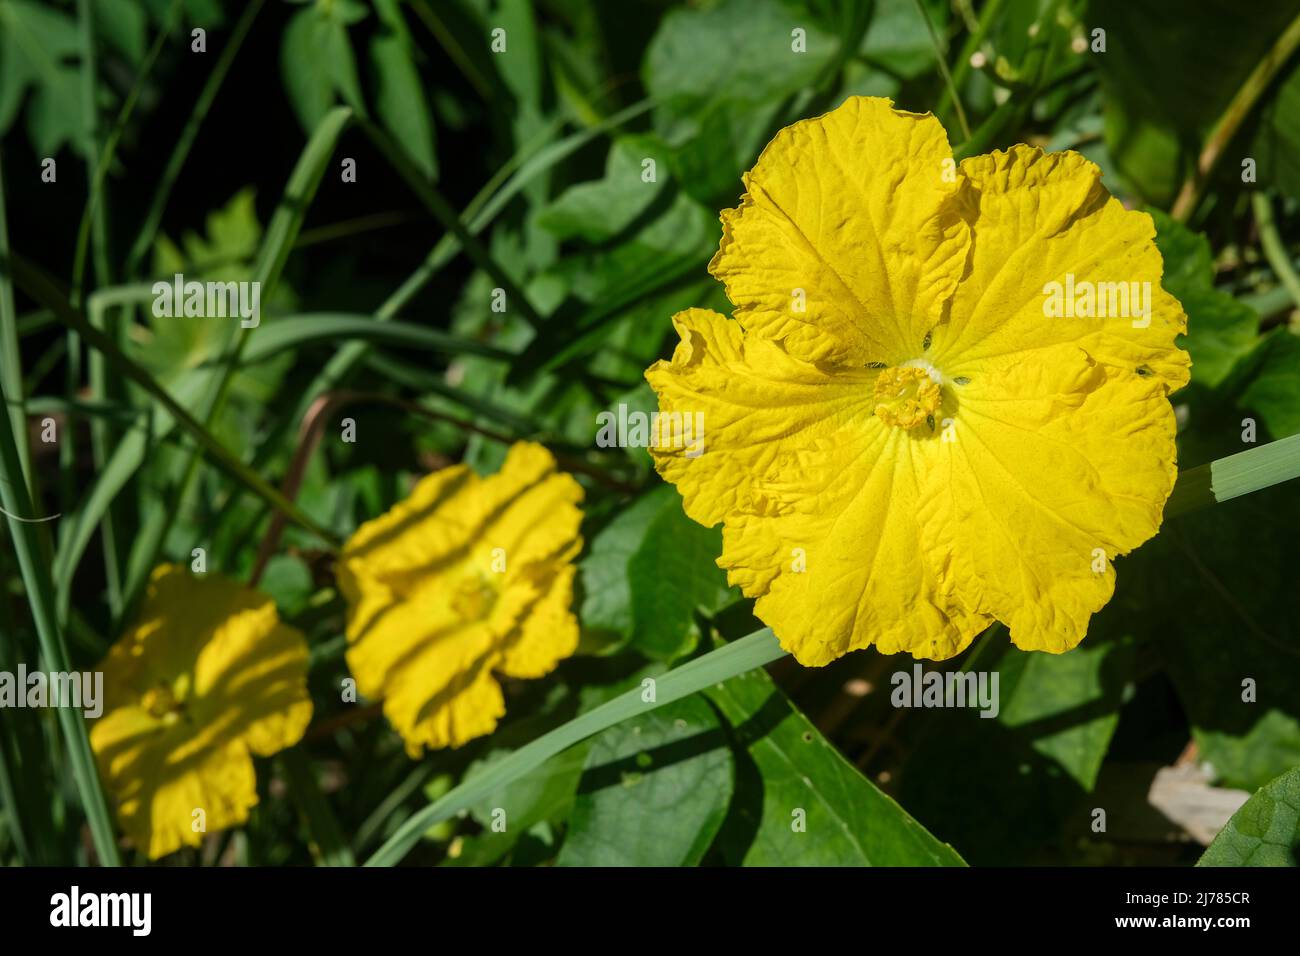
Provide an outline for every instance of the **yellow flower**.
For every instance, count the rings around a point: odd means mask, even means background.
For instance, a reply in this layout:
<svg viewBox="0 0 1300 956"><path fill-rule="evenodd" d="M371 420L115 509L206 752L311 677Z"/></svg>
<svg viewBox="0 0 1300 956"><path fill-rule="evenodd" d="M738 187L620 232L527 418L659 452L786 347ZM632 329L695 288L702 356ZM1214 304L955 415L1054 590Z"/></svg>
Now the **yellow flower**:
<svg viewBox="0 0 1300 956"><path fill-rule="evenodd" d="M186 845L199 845L205 833L241 824L258 800L252 755L269 756L300 741L313 712L306 688L308 649L300 632L280 622L272 599L214 573L193 577L181 566L167 565L154 569L137 623L111 648L103 663L105 712L91 727L90 737L103 780L115 798L121 827L150 858L158 858Z"/></svg>
<svg viewBox="0 0 1300 956"><path fill-rule="evenodd" d="M652 449L659 472L680 489L688 515L705 525L724 524L721 566L756 604L756 612L802 663L818 666L861 646L940 660L955 655L994 619L1004 621L1018 647L1060 652L1076 645L1115 587L1111 560L1154 536L1175 477L1174 417L1167 395L1188 381L1189 358L1174 344L1186 321L1179 303L1160 288L1162 265L1149 215L1126 210L1102 188L1099 169L1081 156L1021 146L954 163L942 126L931 116L896 111L887 99L851 98L835 111L781 130L746 177L741 205L722 214L723 239L710 267L735 307L735 320L694 308L673 318L681 339L671 360L658 362L646 372L664 413L703 413L708 452L691 458L671 435Z"/></svg>
<svg viewBox="0 0 1300 956"><path fill-rule="evenodd" d="M580 550L581 486L558 470L548 450L533 443L515 443L498 474L482 479L462 464L423 477L408 497L384 515L361 526L345 545L337 567L338 582L349 605L347 662L362 695L383 700L384 711L414 759L427 748L455 747L493 730L505 710L502 692L493 672L520 679L543 676L577 648L579 626L570 610L575 557Z"/></svg>

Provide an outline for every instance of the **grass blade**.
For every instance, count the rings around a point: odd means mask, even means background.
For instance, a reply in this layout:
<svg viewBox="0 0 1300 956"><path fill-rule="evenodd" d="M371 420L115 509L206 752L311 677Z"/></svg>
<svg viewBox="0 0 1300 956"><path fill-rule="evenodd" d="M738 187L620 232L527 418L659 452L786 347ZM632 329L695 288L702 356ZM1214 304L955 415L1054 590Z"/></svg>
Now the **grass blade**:
<svg viewBox="0 0 1300 956"><path fill-rule="evenodd" d="M40 545L40 527L30 522L40 516L33 515L26 477L23 473L9 416L0 414L0 493L40 644L43 663L52 671L69 672L71 668L65 644L56 619L53 587L47 557ZM57 707L57 719L66 744L68 758L100 863L113 866L120 864L108 807L96 769L82 711L69 707ZM0 385L0 401L5 396Z"/></svg>
<svg viewBox="0 0 1300 956"><path fill-rule="evenodd" d="M1300 435L1294 435L1181 472L1164 512L1166 518L1175 517L1200 508L1225 501L1300 477Z"/></svg>
<svg viewBox="0 0 1300 956"><path fill-rule="evenodd" d="M671 671L657 679L654 701L645 702L642 688L636 688L572 720L519 749L459 786L409 818L366 862L365 866L391 866L399 862L428 828L468 808L501 786L523 775L572 745L624 720L688 696L708 686L773 661L785 654L770 629L765 628L724 646Z"/></svg>
<svg viewBox="0 0 1300 956"><path fill-rule="evenodd" d="M200 447L208 452L215 463L239 482L244 484L295 523L315 534L332 547L335 543L332 533L318 524L235 456L161 386L150 374L122 352L114 341L90 325L85 316L62 297L48 279L17 257L11 257L12 274L30 295L44 306L52 309L61 322L81 336L88 344L102 352L117 371L141 387L152 397L187 431Z"/></svg>
<svg viewBox="0 0 1300 956"><path fill-rule="evenodd" d="M471 354L504 361L512 360L514 354L487 344L463 338L423 326L402 322L377 322L373 316L341 313L314 313L277 318L256 336L246 350L243 358L246 364L265 360L287 350L292 350L319 342L335 343L351 339L362 339L411 349L443 352L453 355Z"/></svg>
<svg viewBox="0 0 1300 956"><path fill-rule="evenodd" d="M306 822L308 830L320 853L319 865L337 867L356 866L351 849L336 818L318 784L310 758L301 746L295 746L280 754L280 761L285 773L291 794Z"/></svg>

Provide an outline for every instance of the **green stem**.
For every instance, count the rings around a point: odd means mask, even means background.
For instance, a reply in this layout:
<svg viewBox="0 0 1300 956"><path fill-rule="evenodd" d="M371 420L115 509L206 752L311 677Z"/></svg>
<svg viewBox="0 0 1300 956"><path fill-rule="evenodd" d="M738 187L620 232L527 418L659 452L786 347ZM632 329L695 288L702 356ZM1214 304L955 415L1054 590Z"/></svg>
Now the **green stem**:
<svg viewBox="0 0 1300 956"><path fill-rule="evenodd" d="M953 69L952 81L951 85L946 85L936 107L936 113L941 113L946 109L949 100L957 96L972 68L971 58L983 43L1001 7L1003 0L987 0L980 16L976 30L968 35L967 40Z"/></svg>
<svg viewBox="0 0 1300 956"><path fill-rule="evenodd" d="M42 548L37 516L33 514L27 479L23 472L9 415L0 415L0 493L37 633L43 662L52 671L68 673L72 670L66 647L55 616L54 594L47 548ZM80 709L60 705L56 708L58 722L66 744L67 755L99 860L103 865L118 866L120 862L107 803L96 769L83 714ZM3 386L0 386L0 402L4 397Z"/></svg>
<svg viewBox="0 0 1300 956"><path fill-rule="evenodd" d="M958 90L956 88L947 63L946 52L924 6L923 0L914 0L917 10L925 24L935 50L936 60L948 93L957 114L965 139L970 139L971 131Z"/></svg>
<svg viewBox="0 0 1300 956"><path fill-rule="evenodd" d="M24 476L30 474L30 450L27 444L25 398L19 348L18 323L11 277L8 270L0 267L0 381L4 382L7 390L14 398L8 409L11 429L18 438L18 453ZM10 257L3 172L3 155L0 153L0 266L9 261Z"/></svg>
<svg viewBox="0 0 1300 956"><path fill-rule="evenodd" d="M1205 141L1195 167L1185 180L1171 211L1172 217L1186 223L1198 205L1210 176L1238 130L1264 92L1300 45L1300 16L1296 17L1260 61L1230 102Z"/></svg>
<svg viewBox="0 0 1300 956"><path fill-rule="evenodd" d="M1300 278L1292 264L1290 257L1282 240L1274 216L1272 206L1267 196L1260 192L1255 192L1251 197L1253 209L1260 236L1261 245L1267 260L1282 284L1289 294L1294 305L1300 308Z"/></svg>

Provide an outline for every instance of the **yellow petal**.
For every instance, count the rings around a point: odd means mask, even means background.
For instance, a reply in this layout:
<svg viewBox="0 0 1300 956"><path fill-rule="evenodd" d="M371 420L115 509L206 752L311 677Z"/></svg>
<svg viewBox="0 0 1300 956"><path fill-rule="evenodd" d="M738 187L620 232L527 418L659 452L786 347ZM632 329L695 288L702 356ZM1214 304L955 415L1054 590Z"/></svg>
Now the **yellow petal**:
<svg viewBox="0 0 1300 956"><path fill-rule="evenodd" d="M577 569L572 564L562 566L552 575L538 581L539 596L517 626L507 636L499 669L503 673L515 678L535 678L547 674L563 659L571 655L578 647L579 629L577 620L571 611L573 580Z"/></svg>
<svg viewBox="0 0 1300 956"><path fill-rule="evenodd" d="M339 585L349 604L347 661L362 694L384 702L385 715L403 738L412 757L429 748L459 746L494 729L505 705L493 671L538 677L575 650L577 630L568 609L572 595L572 561L580 549L581 487L569 476L557 471L553 457L540 444L516 443L497 474L480 479L462 465L422 478L409 497L383 516L363 525L343 548L338 566Z"/></svg>
<svg viewBox="0 0 1300 956"><path fill-rule="evenodd" d="M921 656L946 657L965 646L988 621L940 599L936 581L923 562L916 513L925 452L905 430L886 425L875 414L874 382L879 370L818 367L793 358L771 342L741 332L733 321L701 310L691 310L674 318L682 340L671 362L658 362L646 375L660 397L660 412L701 411L705 427L705 451L693 459L680 447L652 447L659 473L677 485L689 515L705 524L724 523L721 565L747 595L758 597L756 612L803 664L819 665L852 649L875 644L888 654L905 648Z"/></svg>
<svg viewBox="0 0 1300 956"><path fill-rule="evenodd" d="M195 699L193 707L197 719L209 726L209 734L241 739L253 754L267 757L300 741L312 716L312 704L306 690L309 654L301 632L278 621L273 603L267 597L262 608L233 615L219 628L200 654L195 667Z"/></svg>
<svg viewBox="0 0 1300 956"><path fill-rule="evenodd" d="M920 511L925 549L946 593L975 612L992 615L1009 625L1013 642L1023 648L1061 652L1074 646L1084 637L1089 617L1110 599L1114 585L1113 557L1132 550L1155 534L1176 476L1173 411L1160 384L1111 370L1074 345L1037 349L1033 361L987 361L961 394L960 409L925 483Z"/></svg>
<svg viewBox="0 0 1300 956"><path fill-rule="evenodd" d="M1124 210L1100 185L1098 168L1081 157L1021 147L953 165L936 121L891 110L887 101L853 99L831 113L780 132L749 176L741 208L723 214L724 239L712 266L736 308L736 322L696 309L675 316L682 344L646 373L666 416L703 422L702 440L689 447L658 436L652 451L658 471L678 487L692 519L723 526L722 567L756 602L755 611L803 663L819 664L864 645L940 659L954 655L994 618L1005 621L1020 646L1059 651L1075 645L1114 587L1110 560L1154 535L1175 475L1172 411L1166 396L1187 381L1188 357L1175 343L1186 322L1179 304L1160 288L1161 262L1150 217Z"/></svg>
<svg viewBox="0 0 1300 956"><path fill-rule="evenodd" d="M724 283L740 324L752 334L783 343L790 354L809 361L831 361L862 365L876 360L893 366L915 356L927 331L941 320L943 307L961 277L969 244L969 230L955 202L960 183L944 129L933 116L896 111L887 98L851 97L833 112L786 127L776 136L744 179L746 190L739 207L722 213L723 239L709 271Z"/></svg>
<svg viewBox="0 0 1300 956"><path fill-rule="evenodd" d="M842 369L836 374L791 357L780 346L743 332L739 324L709 310L689 309L674 316L673 322L681 338L671 360L656 362L646 373L647 380L658 395L660 416L686 416L703 424L704 438L700 454L684 440L675 440L673 428L663 428L651 450L659 474L679 487L688 516L705 525L714 525L733 512L762 512L776 491L767 476L795 470L800 450L834 434L846 423L873 414L872 384L878 372L867 369Z"/></svg>
<svg viewBox="0 0 1300 956"><path fill-rule="evenodd" d="M113 795L122 827L153 859L202 840L205 833L241 824L257 798L251 753L269 755L300 740L313 711L306 690L307 648L300 632L280 623L271 599L213 572L197 578L178 566L162 566L153 572L137 622L111 650L101 666L105 676L105 713L91 727L91 743L108 790Z"/></svg>
<svg viewBox="0 0 1300 956"><path fill-rule="evenodd" d="M1075 343L1100 362L1130 376L1147 373L1173 391L1188 381L1190 358L1174 342L1187 326L1181 305L1160 286L1163 262L1154 242L1155 226L1147 213L1126 210L1101 186L1099 167L1074 152L1049 153L1027 146L964 160L960 170L972 189L966 198L974 236L969 269L952 300L949 323L933 331L932 362L948 376L977 376L979 364L989 358L1017 356L1023 361L1040 361L1035 352L1064 343ZM1064 305L1067 284L1081 305L1090 293L1094 300L1091 311L1129 314L1086 317L1049 314L1054 301ZM1149 316L1137 303L1149 296Z"/></svg>

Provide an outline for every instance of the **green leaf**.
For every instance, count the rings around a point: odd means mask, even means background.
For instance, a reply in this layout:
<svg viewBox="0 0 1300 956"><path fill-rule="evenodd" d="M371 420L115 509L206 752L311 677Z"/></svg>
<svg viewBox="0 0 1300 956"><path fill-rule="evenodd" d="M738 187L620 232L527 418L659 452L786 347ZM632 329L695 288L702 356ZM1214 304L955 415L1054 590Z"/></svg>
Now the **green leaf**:
<svg viewBox="0 0 1300 956"><path fill-rule="evenodd" d="M1165 261L1165 273L1161 281L1165 290L1180 300L1188 317L1188 332L1183 344L1191 356L1193 380L1212 386L1217 385L1227 377L1236 362L1250 351L1255 342L1260 319L1254 310L1213 286L1214 273L1208 240L1157 210L1152 213L1157 226L1156 243Z"/></svg>
<svg viewBox="0 0 1300 956"><path fill-rule="evenodd" d="M437 163L432 116L414 60L414 53L410 38L395 0L384 0L376 5L387 31L371 39L370 58L376 81L375 112L380 122L404 147L417 167L430 179L437 179Z"/></svg>
<svg viewBox="0 0 1300 956"><path fill-rule="evenodd" d="M1181 472L1174 496L1204 486L1223 504L1168 520L1176 502L1171 500L1160 535L1122 562L1112 605L1123 605L1128 622L1153 636L1199 745L1201 758L1212 765L1225 785L1253 791L1300 761L1300 597L1289 562L1272 556L1287 555L1300 534L1300 500L1292 487L1268 487L1300 473L1300 435L1256 446L1243 445L1242 415L1227 392L1191 389L1185 397L1187 426L1179 434L1179 460L1188 464L1213 458L1213 463Z"/></svg>
<svg viewBox="0 0 1300 956"><path fill-rule="evenodd" d="M1054 760L1084 791L1092 791L1119 719L1119 710L1128 687L1133 665L1132 645L1127 642L1101 640L1101 628L1095 628L1091 639L1068 654L1027 653L1008 646L1001 665L1005 676L1013 660L1023 668L1005 698L997 720L1027 737L1036 751Z"/></svg>
<svg viewBox="0 0 1300 956"><path fill-rule="evenodd" d="M718 843L725 863L758 866L960 866L963 862L951 847L938 841L889 797L881 792L841 755L785 697L761 668L731 679L704 692L733 727L737 744L745 758L737 769L737 793Z"/></svg>
<svg viewBox="0 0 1300 956"><path fill-rule="evenodd" d="M135 0L97 0L98 15L94 19L95 30L111 45L124 55L133 65L138 66L145 56L147 19L146 12Z"/></svg>
<svg viewBox="0 0 1300 956"><path fill-rule="evenodd" d="M679 496L671 486L662 485L635 503L594 538L589 556L581 564L585 597L582 619L589 628L612 631L631 641L631 646L653 659L671 660L690 652L698 640L695 612L711 614L734 598L715 560L721 551L721 529L703 527L686 517Z"/></svg>
<svg viewBox="0 0 1300 956"><path fill-rule="evenodd" d="M649 136L623 137L611 146L607 159L605 176L601 179L572 186L539 213L537 223L562 239L578 237L592 243L608 240L630 226L642 212L646 210L659 194L663 185L658 176L647 183L643 178L643 161L648 158L663 162L662 150Z"/></svg>
<svg viewBox="0 0 1300 956"><path fill-rule="evenodd" d="M1137 5L1126 0L1089 0L1087 23L1105 26L1107 33L1107 52L1093 57L1106 95L1106 144L1120 172L1151 202L1168 206L1193 164L1205 136L1296 12L1291 4L1256 4L1250 17L1242 17L1237 0L1203 0L1193 5L1180 0L1151 0ZM1223 173L1239 180L1241 171L1237 163L1225 158ZM1232 160L1257 153L1232 151ZM1270 171L1260 164L1261 181Z"/></svg>
<svg viewBox="0 0 1300 956"><path fill-rule="evenodd" d="M286 26L281 45L281 72L287 96L305 132L313 133L336 100L336 93L360 115L364 110L354 56L348 35L347 26L365 16L365 7L348 0L334 0L328 3L318 3L295 14Z"/></svg>
<svg viewBox="0 0 1300 956"><path fill-rule="evenodd" d="M779 0L725 0L707 8L679 8L666 15L648 48L642 72L647 89L656 100L670 105L677 116L701 112L710 104L725 100L740 100L752 103L774 101L810 83L837 49L837 38L810 22L801 24ZM792 31L796 26L806 30L806 53L794 52Z"/></svg>
<svg viewBox="0 0 1300 956"><path fill-rule="evenodd" d="M915 715L917 738L903 768L901 801L939 837L948 840L976 865L1017 865L1034 862L1042 847L1056 844L1077 825L1086 795L1091 792L1118 721L1119 710L1132 685L1133 653L1130 641L1105 638L1108 612L1093 621L1087 641L1067 654L1057 655L1021 651L1010 644L1002 627L986 634L968 673L985 680L989 690L996 676L997 716L985 716L979 707L931 709ZM902 657L895 673L913 673L914 663Z"/></svg>
<svg viewBox="0 0 1300 956"><path fill-rule="evenodd" d="M631 592L632 584L628 574L630 560L640 547L649 526L665 506L665 502L672 492L668 487L660 487L623 508L617 516L592 539L587 555L581 560L579 567L584 598L579 617L585 629L608 632L626 639L632 631Z"/></svg>
<svg viewBox="0 0 1300 956"><path fill-rule="evenodd" d="M1264 556L1285 554L1300 534L1300 510L1290 489L1274 488L1179 520L1133 557L1141 575L1137 600L1149 608L1150 629L1162 648L1169 674L1191 722L1202 759L1210 763L1226 785L1253 790L1300 761L1300 626L1300 596L1294 586L1294 573L1285 560L1266 560ZM1254 687L1253 695L1247 694L1246 680Z"/></svg>
<svg viewBox="0 0 1300 956"><path fill-rule="evenodd" d="M1197 866L1248 866L1293 867L1300 866L1300 766L1281 775L1260 789L1235 813L1198 861Z"/></svg>
<svg viewBox="0 0 1300 956"><path fill-rule="evenodd" d="M709 204L740 193L739 174L753 162L776 123L782 100L813 83L836 55L840 42L808 17L796 17L778 0L727 0L712 7L675 9L665 16L647 50L642 68L643 84L657 103L654 128L679 154L678 180L691 195ZM797 27L806 31L806 52L795 52L792 31Z"/></svg>
<svg viewBox="0 0 1300 956"><path fill-rule="evenodd" d="M505 856L528 830L537 824L565 818L570 813L589 749L589 743L584 742L519 778L497 788L470 812L484 830L475 840L470 853L449 861L452 865L487 865ZM465 776L468 780L506 756L502 753L472 766Z"/></svg>
<svg viewBox="0 0 1300 956"><path fill-rule="evenodd" d="M1237 405L1241 410L1259 414L1273 438L1282 438L1300 433L1300 337L1284 328L1274 330L1259 340L1253 352L1243 363L1250 367L1250 374L1237 396Z"/></svg>
<svg viewBox="0 0 1300 956"><path fill-rule="evenodd" d="M725 818L733 787L733 760L716 713L705 701L693 696L608 729L593 741L579 785L568 833L556 863L567 866L694 866L700 862Z"/></svg>
<svg viewBox="0 0 1300 956"><path fill-rule="evenodd" d="M258 585L259 589L273 598L282 618L292 617L302 611L315 588L310 569L301 558L288 554L277 554L270 558Z"/></svg>
<svg viewBox="0 0 1300 956"><path fill-rule="evenodd" d="M924 21L917 9L916 0L876 0L870 26L860 50L861 54L872 61L886 66L902 77L909 79L921 75L935 65L935 50ZM946 31L949 6L943 3L928 3L927 13L940 36Z"/></svg>
<svg viewBox="0 0 1300 956"><path fill-rule="evenodd" d="M1248 155L1256 161L1256 169L1259 183L1273 184L1293 198L1300 199L1300 65L1296 65L1279 81L1270 100L1261 110L1261 117L1256 134L1250 144Z"/></svg>
<svg viewBox="0 0 1300 956"><path fill-rule="evenodd" d="M80 54L80 40L75 22L66 14L45 4L24 0L0 0L0 135L5 134L13 123L30 88L33 94L27 109L28 134L39 157L52 157L67 141L84 147L85 137L80 90L80 70L75 60Z"/></svg>

